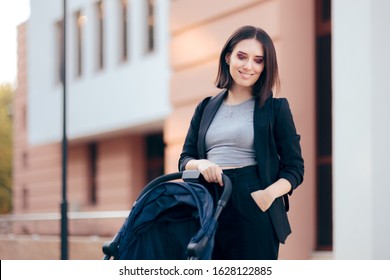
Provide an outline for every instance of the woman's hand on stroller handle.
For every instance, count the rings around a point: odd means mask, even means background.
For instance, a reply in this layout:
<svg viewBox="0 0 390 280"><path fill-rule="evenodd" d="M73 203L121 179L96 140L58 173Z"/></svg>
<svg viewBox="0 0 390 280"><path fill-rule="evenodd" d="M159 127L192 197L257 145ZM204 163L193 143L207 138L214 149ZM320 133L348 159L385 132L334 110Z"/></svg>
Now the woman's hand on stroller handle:
<svg viewBox="0 0 390 280"><path fill-rule="evenodd" d="M222 175L223 172L221 167L214 163L206 159L202 159L198 160L191 160L187 163L186 168L186 170L198 170L203 176L206 181L210 183L217 183L221 186L224 186L223 182Z"/></svg>

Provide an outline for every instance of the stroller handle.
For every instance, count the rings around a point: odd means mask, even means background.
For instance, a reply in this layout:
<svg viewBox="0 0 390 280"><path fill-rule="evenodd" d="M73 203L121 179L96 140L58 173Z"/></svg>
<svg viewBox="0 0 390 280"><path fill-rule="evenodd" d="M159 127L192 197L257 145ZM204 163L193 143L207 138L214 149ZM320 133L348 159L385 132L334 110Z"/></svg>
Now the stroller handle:
<svg viewBox="0 0 390 280"><path fill-rule="evenodd" d="M187 170L174 173L166 174L158 177L153 180L148 184L145 187L141 193L140 196L144 195L148 191L156 186L161 183L173 180L181 179L184 181L190 181L198 183L203 180L204 180L201 174L198 170ZM230 197L232 189L232 184L229 177L222 173L222 177L224 186L224 190L217 205L225 206Z"/></svg>

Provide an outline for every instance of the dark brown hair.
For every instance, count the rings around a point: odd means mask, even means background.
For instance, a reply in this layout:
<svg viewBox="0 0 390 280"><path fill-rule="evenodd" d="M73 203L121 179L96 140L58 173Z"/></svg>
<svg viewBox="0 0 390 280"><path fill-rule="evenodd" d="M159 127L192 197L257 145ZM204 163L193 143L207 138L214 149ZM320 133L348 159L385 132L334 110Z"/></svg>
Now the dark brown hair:
<svg viewBox="0 0 390 280"><path fill-rule="evenodd" d="M255 39L263 45L264 55L264 69L260 77L254 85L252 94L259 100L261 106L263 106L268 97L273 95L272 89L275 87L279 90L280 85L277 60L275 48L272 40L268 34L263 29L252 26L243 26L235 31L227 41L222 49L219 60L219 66L216 81L216 87L223 89L230 89L233 83L233 80L230 74L228 66L225 59L227 54L231 53L237 44L241 41L247 39Z"/></svg>

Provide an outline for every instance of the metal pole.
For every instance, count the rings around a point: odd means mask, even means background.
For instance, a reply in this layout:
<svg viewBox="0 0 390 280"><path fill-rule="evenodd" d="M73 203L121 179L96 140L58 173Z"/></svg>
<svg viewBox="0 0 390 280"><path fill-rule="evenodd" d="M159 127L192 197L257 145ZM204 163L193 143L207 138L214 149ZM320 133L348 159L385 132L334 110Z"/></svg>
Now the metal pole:
<svg viewBox="0 0 390 280"><path fill-rule="evenodd" d="M67 200L67 146L66 123L66 73L66 0L63 0L63 43L62 50L63 48L62 59L62 70L63 96L63 127L62 150L62 192L61 215L61 260L68 260L68 233Z"/></svg>

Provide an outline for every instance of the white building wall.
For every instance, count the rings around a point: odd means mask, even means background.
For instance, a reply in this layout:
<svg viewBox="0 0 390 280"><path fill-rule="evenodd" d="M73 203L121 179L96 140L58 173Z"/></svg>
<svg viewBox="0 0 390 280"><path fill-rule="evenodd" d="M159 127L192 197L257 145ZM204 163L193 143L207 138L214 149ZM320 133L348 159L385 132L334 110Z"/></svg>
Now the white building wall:
<svg viewBox="0 0 390 280"><path fill-rule="evenodd" d="M154 123L161 123L170 111L169 96L169 82L170 74L168 50L169 31L168 26L169 0L156 0L156 31L155 52L148 54L144 50L146 38L146 9L144 0L128 0L128 33L129 55L127 62L121 63L119 58L120 50L120 0L105 0L105 65L103 70L97 70L97 27L95 6L96 0L68 0L67 35L67 108L68 121L67 132L70 140L139 127L147 128ZM61 141L62 136L62 85L56 81L57 73L57 49L55 23L63 17L63 1L41 0L31 0L31 17L28 23L28 52L29 142L34 145ZM83 40L83 76L77 79L75 72L75 31L74 14L79 9L86 17Z"/></svg>
<svg viewBox="0 0 390 280"><path fill-rule="evenodd" d="M333 83L334 171L334 255L336 259L390 259L390 253L390 205L389 201L390 193L389 168L390 148L389 142L390 136L390 112L388 108L390 103L390 86L388 81L390 60L390 34L386 29L390 24L390 19L387 14L390 8L390 2L385 0L334 0L332 4L333 64Z"/></svg>

